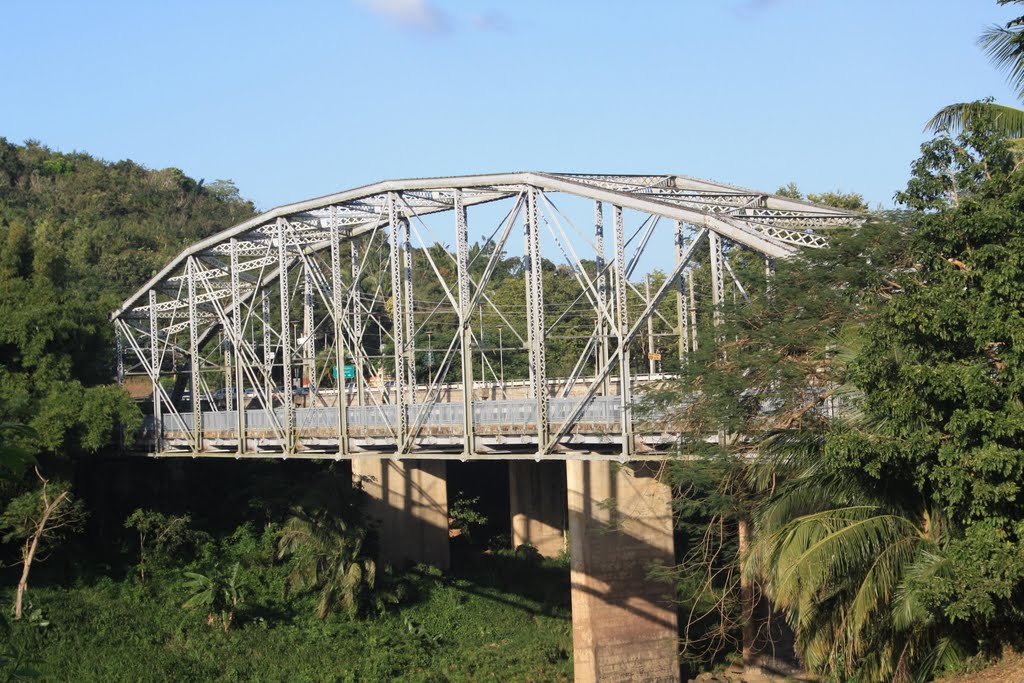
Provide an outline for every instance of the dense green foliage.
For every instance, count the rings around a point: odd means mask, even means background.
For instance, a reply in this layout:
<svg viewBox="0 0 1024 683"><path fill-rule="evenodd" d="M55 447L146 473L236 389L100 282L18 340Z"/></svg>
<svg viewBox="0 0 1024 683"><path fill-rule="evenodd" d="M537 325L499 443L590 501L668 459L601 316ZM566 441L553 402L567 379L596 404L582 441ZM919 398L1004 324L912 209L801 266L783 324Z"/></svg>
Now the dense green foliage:
<svg viewBox="0 0 1024 683"><path fill-rule="evenodd" d="M899 199L918 212L919 231L913 248L915 271L899 278L903 292L888 305L866 336L870 351L860 354L851 378L864 393L861 409L868 418L887 422L884 439L866 439L852 433L827 444L829 458L851 471L914 492L941 508L958 529L946 550L949 566L930 582L928 603L949 619L973 625L982 638L1000 638L1000 628L1021 626L1020 592L1024 587L1024 496L1020 490L1024 467L1024 291L1024 172L1016 166L1005 142L982 125L954 142L945 137L924 146L913 180Z"/></svg>
<svg viewBox="0 0 1024 683"><path fill-rule="evenodd" d="M10 646L36 660L33 666L44 680L105 681L259 680L264 681L567 681L572 679L571 636L568 614L568 572L564 566L528 564L510 557L490 559L477 568L447 576L422 567L406 576L407 604L371 620L356 620L339 613L322 620L315 616L316 593L284 596L290 564L273 562L279 530L258 531L248 524L221 540L202 543L193 562L166 564L143 583L131 577L119 580L108 578L76 586L35 588L29 618L13 625ZM211 588L208 583L182 574L182 565L191 574L208 578L222 593L221 603L231 603L230 575L238 565L235 592L241 595L226 633L220 610L214 613L214 628L210 628L205 596L195 601L202 604L195 610L181 608L186 600Z"/></svg>
<svg viewBox="0 0 1024 683"><path fill-rule="evenodd" d="M252 215L253 205L239 198L231 183L222 181L206 186L173 168L152 172L130 161L108 164L82 153L60 154L32 141L18 147L0 137L0 421L33 426L35 435L12 435L11 443L31 452L68 455L99 450L111 442L118 422L130 430L139 420L128 396L112 385L113 376L113 332L107 316L131 290L156 272L170 256L195 240Z"/></svg>
<svg viewBox="0 0 1024 683"><path fill-rule="evenodd" d="M129 435L142 420L130 397L113 383L113 337L107 314L130 289L151 275L170 254L193 240L253 213L252 204L241 200L228 182L205 188L176 169L153 172L129 161L109 164L80 153L59 154L31 141L20 147L0 138L0 425L0 468L5 476L0 495L4 541L19 547L14 555L27 572L33 561L42 561L52 549L48 545L86 514L80 501L54 490L64 486L53 482L51 499L58 502L51 513L43 514L47 478L71 473L76 457L110 447L120 434ZM27 468L36 461L44 474L34 477Z"/></svg>
<svg viewBox="0 0 1024 683"><path fill-rule="evenodd" d="M751 467L750 457L772 445L784 450L809 439L813 441L827 425L831 408L843 399L847 360L855 350L867 318L892 295L891 264L902 263L908 227L899 221L873 216L860 229L836 233L829 249L804 252L797 258L777 262L770 288L766 286L761 259L737 249L727 254L746 286L751 302L727 295L716 327L706 306L697 350L691 351L678 380L647 396L647 408L695 437L680 445L683 454L700 458L696 463L689 458L668 463L668 477L674 488L678 528L677 546L687 549L677 569L684 624L684 656L699 662L712 661L740 646L742 621L737 537L740 524L752 522L765 492L775 481L760 465ZM841 205L858 206L857 195L830 194ZM707 264L698 265L693 275L698 281L707 278ZM791 186L784 192L799 199L801 193ZM718 432L718 440L704 438ZM762 643L767 632L757 635Z"/></svg>
<svg viewBox="0 0 1024 683"><path fill-rule="evenodd" d="M686 642L693 657L707 657L739 640L743 617L737 561L790 622L804 663L834 680L922 680L977 653L996 653L1022 633L1024 499L1020 486L1024 465L1024 389L1020 343L1024 322L1024 175L991 120L977 119L958 139L942 136L923 146L906 191L898 197L908 210L871 219L857 234L836 236L830 248L780 265L771 287L753 291L750 306L724 308L677 384L653 399L696 434L719 433L716 440L695 439L681 445L687 453L703 456L699 465L679 462L669 472L678 494L683 534L695 542L677 571L691 618ZM753 523L755 543L741 558L734 531L743 523Z"/></svg>

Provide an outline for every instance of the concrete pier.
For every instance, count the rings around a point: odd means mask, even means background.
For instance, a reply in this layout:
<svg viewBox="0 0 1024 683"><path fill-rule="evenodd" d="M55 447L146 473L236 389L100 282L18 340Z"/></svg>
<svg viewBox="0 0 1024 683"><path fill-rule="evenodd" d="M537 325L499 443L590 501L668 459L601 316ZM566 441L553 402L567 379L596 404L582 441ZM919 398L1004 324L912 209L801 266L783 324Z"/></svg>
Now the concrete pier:
<svg viewBox="0 0 1024 683"><path fill-rule="evenodd" d="M677 683L681 679L678 661L678 622L673 600L673 584L646 578L652 562L668 565L675 563L670 489L655 478L656 464L639 462L624 464L593 461L568 461L567 471L575 682L579 683L635 681Z"/></svg>
<svg viewBox="0 0 1024 683"><path fill-rule="evenodd" d="M446 462L436 460L394 460L378 457L357 457L352 460L353 481L369 495L368 517L379 522L380 559L398 566L414 563L422 563L445 569L449 567L448 501L447 492Z"/></svg>
<svg viewBox="0 0 1024 683"><path fill-rule="evenodd" d="M509 461L509 497L512 528L512 549L524 544L531 544L543 557L557 557L566 550L567 506L566 467L564 462Z"/></svg>

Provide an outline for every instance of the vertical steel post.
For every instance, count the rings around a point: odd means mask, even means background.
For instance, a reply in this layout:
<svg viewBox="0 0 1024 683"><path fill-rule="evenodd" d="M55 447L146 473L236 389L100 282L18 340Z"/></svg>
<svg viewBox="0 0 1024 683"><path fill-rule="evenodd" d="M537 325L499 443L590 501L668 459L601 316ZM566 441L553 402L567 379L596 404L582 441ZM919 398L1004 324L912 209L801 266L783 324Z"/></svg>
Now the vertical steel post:
<svg viewBox="0 0 1024 683"><path fill-rule="evenodd" d="M691 347L692 351L698 351L697 314L695 294L695 284L692 276L687 278L689 300L690 324L692 340Z"/></svg>
<svg viewBox="0 0 1024 683"><path fill-rule="evenodd" d="M295 411L292 374L292 357L290 321L290 299L288 275L288 252L286 240L288 229L288 222L283 218L279 218L277 222L278 242L279 280L281 329L280 335L282 354L282 382L283 388L282 401L285 412L285 443L283 449L284 454L289 454L293 451L295 443Z"/></svg>
<svg viewBox="0 0 1024 683"><path fill-rule="evenodd" d="M531 393L536 402L536 417L538 437L538 451L542 450L547 443L549 434L548 411L549 402L546 369L545 331L542 275L542 262L540 252L539 224L536 188L530 187L527 191L527 201L524 219L524 267L526 282L529 356L532 370L531 381Z"/></svg>
<svg viewBox="0 0 1024 683"><path fill-rule="evenodd" d="M343 324L347 312L344 309L342 293L340 232L336 222L335 210L332 205L330 222L331 252L331 282L335 343L335 365L337 369L337 379L336 384L337 394L336 403L338 414L338 446L340 454L347 455L349 451L348 444L347 409L347 393L344 374L345 362L345 346Z"/></svg>
<svg viewBox="0 0 1024 683"><path fill-rule="evenodd" d="M709 242L712 288L713 324L717 327L722 323L721 308L724 302L724 267L721 237L713 231L709 233Z"/></svg>
<svg viewBox="0 0 1024 683"><path fill-rule="evenodd" d="M157 308L157 294L152 288L149 292L149 319L150 341L150 358L152 386L154 427L155 435L155 453L162 453L162 435L163 431L160 377L161 364L158 341L159 335Z"/></svg>
<svg viewBox="0 0 1024 683"><path fill-rule="evenodd" d="M387 198L389 222L391 234L391 241L389 257L391 274L393 335L394 341L394 380L396 397L397 439L397 453L404 453L407 431L407 423L405 389L406 371L404 308L402 298L402 270L400 264L401 237L400 232L400 221L398 213L397 198L394 193L388 193Z"/></svg>
<svg viewBox="0 0 1024 683"><path fill-rule="evenodd" d="M198 276L198 268L194 257L190 256L187 263L187 271L189 306L190 360L192 415L193 419L193 453L198 454L202 447L202 415L200 390L201 384L199 345L199 330L198 309L196 287L196 280Z"/></svg>
<svg viewBox="0 0 1024 683"><path fill-rule="evenodd" d="M268 411L273 410L272 391L272 375L274 355L272 348L271 330L270 321L271 313L269 296L268 292L264 289L261 304L261 314L263 325L262 333L263 341L263 355L265 376L264 385L264 396L265 406Z"/></svg>
<svg viewBox="0 0 1024 683"><path fill-rule="evenodd" d="M357 402L360 406L364 405L364 382L362 362L361 358L363 329L361 305L361 298L359 284L359 252L355 238L350 238L349 242L350 246L351 268L352 279L351 292L353 345L354 349L353 357L357 394Z"/></svg>
<svg viewBox="0 0 1024 683"><path fill-rule="evenodd" d="M408 378L407 383L410 393L409 404L416 404L417 383L416 370L414 300L412 272L412 251L410 229L410 218L401 219L403 247L403 263L405 319L406 330L404 335L407 349L407 368Z"/></svg>
<svg viewBox="0 0 1024 683"><path fill-rule="evenodd" d="M234 382L232 356L233 352L233 346L231 342L229 334L222 330L221 337L221 352L224 363L224 372L225 410L229 411L233 410L234 400L233 394L234 390Z"/></svg>
<svg viewBox="0 0 1024 683"><path fill-rule="evenodd" d="M480 381L483 386L486 381L485 373L486 369L486 364L484 354L484 341L483 308L481 305L478 309L479 332L478 343L480 354L480 364L481 372Z"/></svg>
<svg viewBox="0 0 1024 683"><path fill-rule="evenodd" d="M647 317L648 355L649 376L653 376L656 371L656 362L654 356L655 351L654 322L654 314L652 310L652 314ZM651 301L650 280L650 274L645 274L645 297L648 307Z"/></svg>
<svg viewBox="0 0 1024 683"><path fill-rule="evenodd" d="M597 287L599 303L608 311L607 277L604 271L606 267L603 216L603 204L599 201L595 201L594 212L595 240L595 262L597 277ZM608 326L604 317L599 312L596 330L597 338L597 347L595 376L599 376L601 372L609 363L608 333ZM608 381L606 377L603 381L603 394L608 396Z"/></svg>
<svg viewBox="0 0 1024 683"><path fill-rule="evenodd" d="M304 376L307 392L306 406L316 407L317 377L315 339L314 298L315 292L312 274L308 266L303 266L304 293L303 318L303 326L304 342L303 347L304 365Z"/></svg>
<svg viewBox="0 0 1024 683"><path fill-rule="evenodd" d="M125 379L124 346L123 333L120 326L115 325L116 363L116 372L118 385L123 388ZM118 449L123 452L125 448L125 439L124 426L119 420L117 424L118 442Z"/></svg>
<svg viewBox="0 0 1024 683"><path fill-rule="evenodd" d="M469 268L468 221L466 208L463 202L462 190L456 189L454 193L454 210L456 222L456 234L459 317L459 330L461 349L461 365L464 418L463 422L464 438L463 454L470 455L475 452L473 410L473 375L471 342L470 279Z"/></svg>
<svg viewBox="0 0 1024 683"><path fill-rule="evenodd" d="M684 362L689 349L689 309L686 291L687 276L684 269L679 275L676 293L676 305L677 321L679 326L678 335L678 357L680 365ZM676 264L681 263L684 256L686 247L685 228L683 221L676 221L675 230Z"/></svg>
<svg viewBox="0 0 1024 683"><path fill-rule="evenodd" d="M233 308L232 329L233 335L232 346L235 356L235 362L237 401L237 451L240 455L245 452L247 442L246 437L244 375L242 348L243 337L242 312L242 300L240 282L240 267L237 240L233 237L230 241L230 260L231 284Z"/></svg>
<svg viewBox="0 0 1024 683"><path fill-rule="evenodd" d="M630 359L630 353L626 341L629 325L627 305L627 284L623 214L621 206L614 206L615 258L614 266L615 272L615 308L618 326L617 334L618 340L617 352L620 374L620 384L619 391L621 412L622 448L622 455L629 455L633 452Z"/></svg>
<svg viewBox="0 0 1024 683"><path fill-rule="evenodd" d="M709 232L709 241L712 287L713 325L716 329L715 336L715 343L721 345L724 340L718 333L717 328L722 324L722 307L724 300L724 259L722 251L722 244L720 236L714 232ZM728 434L721 426L718 430L718 445L723 446L726 442ZM719 356L725 357L724 351L718 351Z"/></svg>
<svg viewBox="0 0 1024 683"><path fill-rule="evenodd" d="M116 361L116 374L118 385L124 387L125 375L124 352L123 334L119 327L115 327Z"/></svg>

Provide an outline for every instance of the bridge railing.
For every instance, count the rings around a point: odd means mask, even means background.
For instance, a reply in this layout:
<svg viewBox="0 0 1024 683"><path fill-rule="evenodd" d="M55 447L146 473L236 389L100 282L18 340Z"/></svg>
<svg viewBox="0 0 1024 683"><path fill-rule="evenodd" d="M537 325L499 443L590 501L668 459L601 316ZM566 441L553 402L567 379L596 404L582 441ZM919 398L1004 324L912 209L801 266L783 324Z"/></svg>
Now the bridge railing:
<svg viewBox="0 0 1024 683"><path fill-rule="evenodd" d="M536 426L537 405L533 399L473 401L473 421L483 429L502 427L502 431L532 431ZM438 402L427 404L414 404L406 407L408 425L429 429L440 428L456 432L464 423L464 405L460 402ZM348 428L356 433L368 430L383 431L396 428L398 406L391 404L368 406L350 406L345 409ZM606 431L616 431L621 424L621 403L619 397L593 397L575 421L582 425L602 425ZM297 435L338 429L339 413L335 406L295 409L295 427ZM258 432L280 430L285 423L285 409L278 407L273 410L245 410L245 429ZM238 411L205 411L202 415L202 431L222 436L238 430ZM570 397L550 399L549 418L552 424L562 424L570 417L580 399ZM165 437L192 431L192 413L183 412L179 415L164 415L162 428ZM151 441L155 435L153 418L149 416L143 426L143 438Z"/></svg>

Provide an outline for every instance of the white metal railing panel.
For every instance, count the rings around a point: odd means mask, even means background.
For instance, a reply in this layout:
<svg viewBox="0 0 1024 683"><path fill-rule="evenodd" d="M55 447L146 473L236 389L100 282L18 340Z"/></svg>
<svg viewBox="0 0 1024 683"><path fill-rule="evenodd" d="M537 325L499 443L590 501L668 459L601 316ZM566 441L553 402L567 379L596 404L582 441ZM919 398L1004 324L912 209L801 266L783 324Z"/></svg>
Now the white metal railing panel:
<svg viewBox="0 0 1024 683"><path fill-rule="evenodd" d="M204 412L202 416L203 431L229 431L237 429L237 411L216 411L214 412Z"/></svg>

